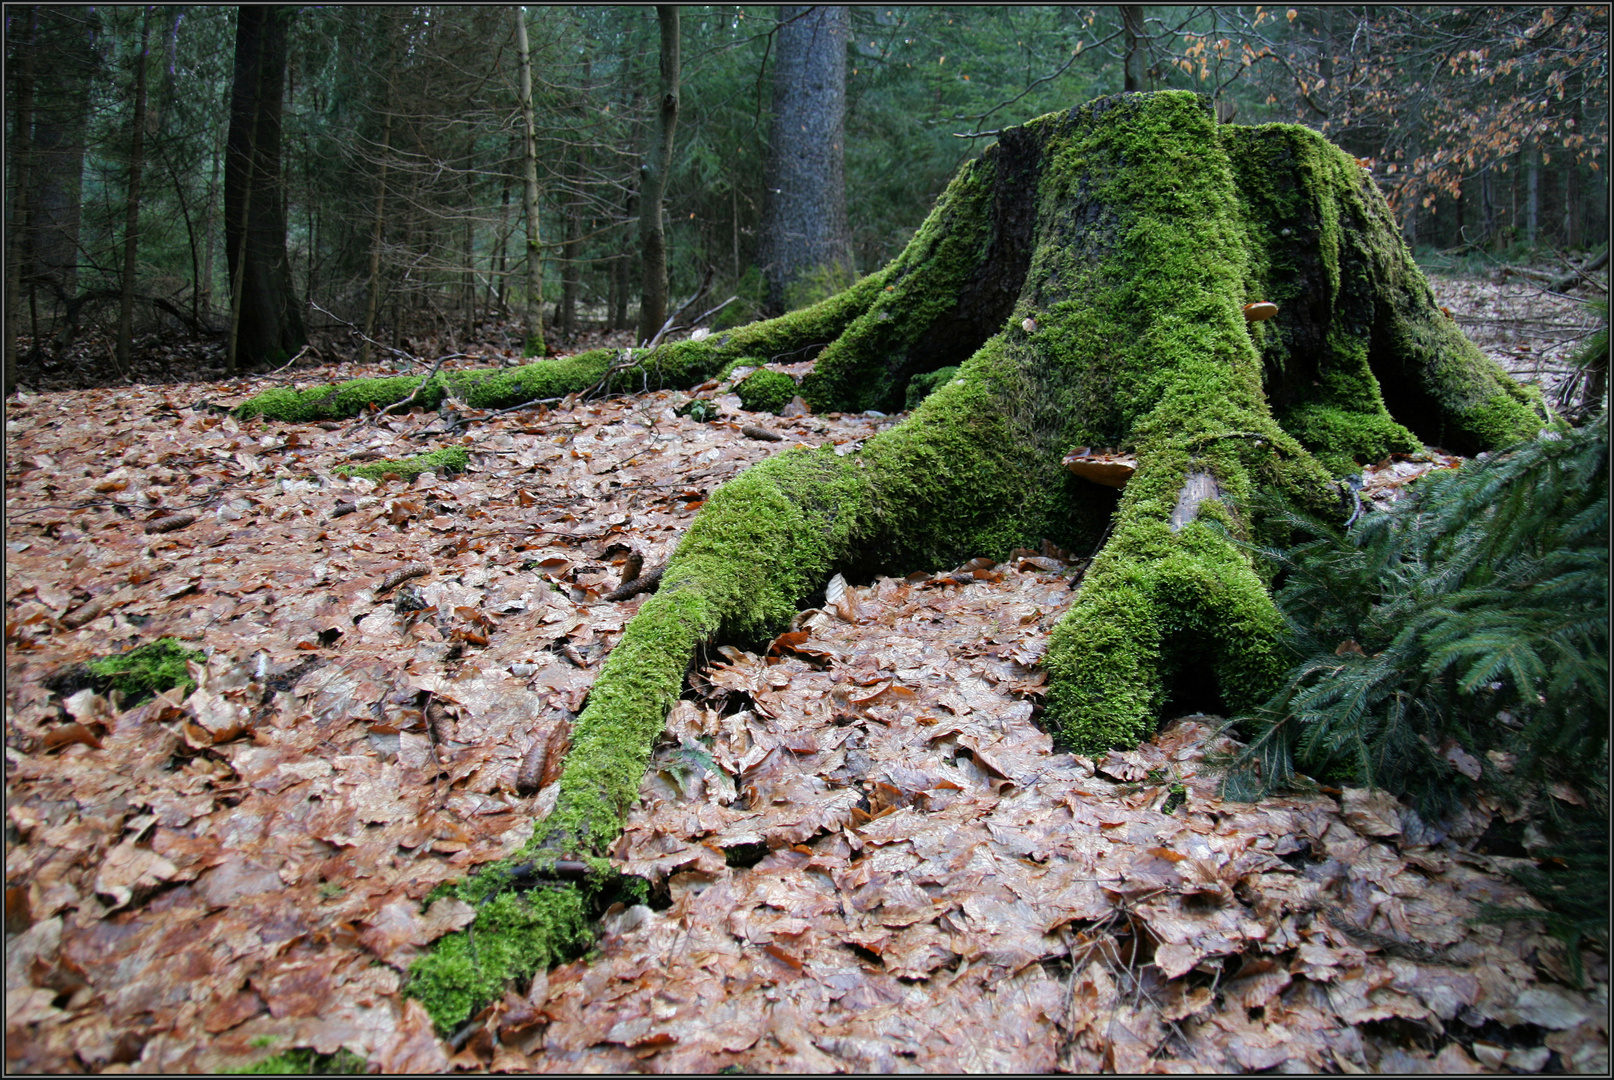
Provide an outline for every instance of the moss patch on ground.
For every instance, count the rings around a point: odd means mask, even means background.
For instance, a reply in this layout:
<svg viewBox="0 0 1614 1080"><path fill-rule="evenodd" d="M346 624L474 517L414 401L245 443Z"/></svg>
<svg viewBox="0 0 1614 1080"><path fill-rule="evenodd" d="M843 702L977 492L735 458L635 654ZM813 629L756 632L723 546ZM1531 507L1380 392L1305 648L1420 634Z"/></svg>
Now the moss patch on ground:
<svg viewBox="0 0 1614 1080"><path fill-rule="evenodd" d="M776 415L796 396L798 388L795 380L785 373L764 368L748 376L737 385L734 390L747 411L770 413Z"/></svg>
<svg viewBox="0 0 1614 1080"><path fill-rule="evenodd" d="M238 1070L229 1070L232 1074L245 1075L360 1075L366 1072L367 1064L363 1057L341 1048L334 1054L321 1054L311 1049L301 1048L283 1052Z"/></svg>
<svg viewBox="0 0 1614 1080"><path fill-rule="evenodd" d="M462 446L452 446L398 460L384 460L357 466L339 466L332 470L335 475L362 477L378 481L390 475L411 482L424 472L443 474L463 472L469 467L468 452Z"/></svg>
<svg viewBox="0 0 1614 1080"><path fill-rule="evenodd" d="M188 674L187 662L205 663L204 652L187 648L173 637L163 637L123 653L109 655L92 660L86 665L90 673L106 691L117 690L123 694L126 708L148 700L160 693L175 687L183 687L187 694L198 685Z"/></svg>

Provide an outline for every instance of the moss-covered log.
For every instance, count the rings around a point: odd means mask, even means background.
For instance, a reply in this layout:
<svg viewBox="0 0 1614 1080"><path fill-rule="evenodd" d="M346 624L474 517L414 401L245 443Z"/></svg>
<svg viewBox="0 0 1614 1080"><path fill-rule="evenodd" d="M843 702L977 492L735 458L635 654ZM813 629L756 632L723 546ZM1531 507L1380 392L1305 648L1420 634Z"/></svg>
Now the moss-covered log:
<svg viewBox="0 0 1614 1080"><path fill-rule="evenodd" d="M757 639L777 629L837 570L852 578L935 567L1048 539L1080 552L1103 545L1048 649L1047 719L1070 748L1090 753L1146 738L1179 676L1207 673L1230 709L1251 707L1271 690L1284 665L1276 646L1280 619L1240 539L1265 536L1254 498L1262 490L1324 515L1348 508L1335 477L1423 439L1463 453L1508 443L1538 430L1540 401L1485 358L1438 309L1367 172L1315 133L1295 126L1219 127L1207 100L1186 92L1112 96L1002 132L996 145L962 168L912 242L892 264L830 302L839 327L801 388L814 407L899 409L911 379L961 364L907 419L849 456L797 448L751 468L712 494L667 565L659 593L646 601L609 658L576 725L555 812L538 826L532 847L552 855L601 853L615 837L697 644L718 637ZM1061 459L1076 446L1109 446L1133 453L1138 467L1122 492L1073 476ZM816 342L788 319L761 324L778 354ZM716 363L727 347L681 344L678 355L692 365ZM1275 318L1249 323L1241 308L1259 300L1278 304Z"/></svg>
<svg viewBox="0 0 1614 1080"><path fill-rule="evenodd" d="M472 408L497 409L593 391L606 394L689 388L724 374L734 366L793 362L811 358L842 333L878 297L884 278L882 271L815 305L781 317L727 331L701 342L683 341L665 343L654 349L596 349L568 357L536 361L516 367L438 372L423 384L421 375L369 378L302 389L277 388L260 393L235 408L236 416L300 423L353 417L373 407L383 408L415 396L415 403L430 411L451 395Z"/></svg>

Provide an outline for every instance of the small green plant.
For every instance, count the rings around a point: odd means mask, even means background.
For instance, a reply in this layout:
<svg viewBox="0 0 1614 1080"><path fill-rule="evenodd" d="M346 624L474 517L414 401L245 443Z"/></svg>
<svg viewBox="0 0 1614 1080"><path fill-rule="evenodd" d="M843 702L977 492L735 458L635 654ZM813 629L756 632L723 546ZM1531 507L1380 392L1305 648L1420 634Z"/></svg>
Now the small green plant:
<svg viewBox="0 0 1614 1080"><path fill-rule="evenodd" d="M1161 812L1167 815L1171 814L1186 801L1186 787L1179 781L1174 782L1169 788L1167 797L1162 804Z"/></svg>
<svg viewBox="0 0 1614 1080"><path fill-rule="evenodd" d="M1586 305L1599 319L1599 325L1591 338L1571 361L1576 373L1559 389L1558 405L1569 412L1588 417L1606 409L1606 399L1608 387L1609 341L1609 313L1607 300L1587 300Z"/></svg>
<svg viewBox="0 0 1614 1080"><path fill-rule="evenodd" d="M90 661L86 666L107 692L116 689L123 693L125 707L142 703L173 687L183 686L187 695L197 685L188 673L186 661L205 662L205 654L197 650L187 649L172 637L163 637L127 652L101 657Z"/></svg>
<svg viewBox="0 0 1614 1080"><path fill-rule="evenodd" d="M247 1075L358 1075L366 1072L366 1060L343 1047L334 1054L320 1054L311 1049L297 1048L272 1056L240 1070L233 1070L236 1074ZM272 1037L260 1037L251 1041L252 1046L266 1045L274 1041ZM259 1041L267 1038L267 1043Z"/></svg>
<svg viewBox="0 0 1614 1080"><path fill-rule="evenodd" d="M754 412L765 412L776 415L797 395L798 389L796 381L785 373L763 368L746 377L735 389L745 409Z"/></svg>
<svg viewBox="0 0 1614 1080"><path fill-rule="evenodd" d="M332 470L333 474L341 476L357 476L379 481L389 474L395 474L407 481L412 481L423 472L445 473L449 474L466 471L469 463L468 453L461 446L449 446L435 451L398 460L384 460L360 466L340 466Z"/></svg>
<svg viewBox="0 0 1614 1080"><path fill-rule="evenodd" d="M720 414L718 407L710 399L698 398L688 402L676 411L677 415L687 416L699 423L705 423L717 418Z"/></svg>
<svg viewBox="0 0 1614 1080"><path fill-rule="evenodd" d="M1575 981L1583 985L1585 975L1580 946L1586 940L1598 942L1606 955L1609 938L1609 880L1607 788L1590 798L1588 806L1553 829L1559 841L1536 851L1536 864L1512 864L1506 872L1532 895L1547 910L1486 904L1470 922L1497 923L1526 919L1539 920L1550 935L1562 942Z"/></svg>

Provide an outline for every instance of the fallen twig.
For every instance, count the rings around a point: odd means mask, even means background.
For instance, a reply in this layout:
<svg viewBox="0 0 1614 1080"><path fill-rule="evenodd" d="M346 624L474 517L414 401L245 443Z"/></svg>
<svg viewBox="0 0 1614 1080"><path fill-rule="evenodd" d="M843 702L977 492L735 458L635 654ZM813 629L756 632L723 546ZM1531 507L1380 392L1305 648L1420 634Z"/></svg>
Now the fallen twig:
<svg viewBox="0 0 1614 1080"><path fill-rule="evenodd" d="M377 417L389 415L398 412L405 411L417 400L420 393L436 374L446 360L458 355L458 353L437 358L430 370L408 397L387 407L376 414Z"/></svg>
<svg viewBox="0 0 1614 1080"><path fill-rule="evenodd" d="M430 572L430 568L427 564L416 562L398 568L388 573L382 580L375 591L377 595L387 592L402 582L412 578L426 575Z"/></svg>
<svg viewBox="0 0 1614 1080"><path fill-rule="evenodd" d="M291 367L309 353L312 348L310 344L305 344L293 357L280 367L273 370L270 374L272 375L277 374Z"/></svg>
<svg viewBox="0 0 1614 1080"><path fill-rule="evenodd" d="M663 566L625 581L601 598L603 602L616 602L627 599L645 592L651 592L658 588L665 567Z"/></svg>
<svg viewBox="0 0 1614 1080"><path fill-rule="evenodd" d="M1565 292L1586 278L1589 274L1594 272L1606 265L1608 258L1608 250L1605 246L1604 251L1590 262L1578 268L1569 263L1572 271L1568 275L1552 280L1549 287L1556 292Z"/></svg>

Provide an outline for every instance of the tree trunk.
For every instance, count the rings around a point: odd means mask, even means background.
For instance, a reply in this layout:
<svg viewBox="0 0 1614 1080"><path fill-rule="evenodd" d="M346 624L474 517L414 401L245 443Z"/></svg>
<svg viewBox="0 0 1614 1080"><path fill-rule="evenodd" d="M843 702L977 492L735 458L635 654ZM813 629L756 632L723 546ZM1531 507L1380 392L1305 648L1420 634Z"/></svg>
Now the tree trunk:
<svg viewBox="0 0 1614 1080"><path fill-rule="evenodd" d="M1146 39L1144 23L1144 7L1136 5L1121 5L1120 9L1123 27L1124 72L1123 87L1124 92L1139 92L1144 90L1146 85L1146 56L1144 46Z"/></svg>
<svg viewBox="0 0 1614 1080"><path fill-rule="evenodd" d="M851 277L852 265L844 196L844 144L847 8L837 6L797 7L781 5L778 52L773 78L773 120L769 139L762 223L757 258L766 282L765 311L775 315L838 290Z"/></svg>
<svg viewBox="0 0 1614 1080"><path fill-rule="evenodd" d="M293 8L243 6L239 8L225 174L226 254L230 265L236 363L256 367L284 361L307 342L301 311L293 292L287 249L281 178L281 117L287 54L287 24Z"/></svg>
<svg viewBox="0 0 1614 1080"><path fill-rule="evenodd" d="M616 300L612 315L612 329L619 331L630 329L630 303L634 274L633 258L624 239L623 248L614 260L613 270L616 280ZM638 212L638 194L630 189L624 204L624 217L627 222L635 222Z"/></svg>
<svg viewBox="0 0 1614 1080"><path fill-rule="evenodd" d="M215 227L220 161L224 153L224 147L216 139L211 158L211 168L203 229L204 243L203 263L200 275L200 312L202 316L210 315L213 295L215 256L214 258Z"/></svg>
<svg viewBox="0 0 1614 1080"><path fill-rule="evenodd" d="M372 358L372 341L375 334L382 290L381 267L382 246L384 237L387 181L393 117L390 97L386 104L379 170L372 222L366 310L363 335L361 340L359 362L366 365ZM388 83L390 87L391 73L389 69Z"/></svg>
<svg viewBox="0 0 1614 1080"><path fill-rule="evenodd" d="M139 211L144 158L147 94L147 56L149 40L150 6L143 11L139 51L135 63L134 96L126 199L124 249L119 315L116 342L116 361L120 374L130 375L132 360L132 323L139 236Z"/></svg>
<svg viewBox="0 0 1614 1080"><path fill-rule="evenodd" d="M1333 478L1421 441L1468 453L1526 438L1539 428L1539 395L1516 384L1441 314L1373 181L1349 156L1300 126L1218 127L1206 98L1173 91L1110 97L1002 132L997 144L963 167L906 250L886 268L815 307L705 341L664 347L667 364L744 349L746 355L809 354L828 339L801 391L817 410L898 409L910 377L961 362L962 368L904 421L846 456L791 449L751 468L712 494L604 667L577 722L556 808L538 829L553 853L602 852L615 837L695 648L714 639L758 640L777 631L835 571L855 579L943 566L1050 538L1067 549L1100 550L1048 648L1047 720L1066 746L1088 755L1145 739L1175 687L1208 685L1235 711L1262 701L1286 665L1277 644L1281 621L1244 543L1286 542L1260 492L1342 521L1350 502ZM1130 451L1138 465L1122 492L1080 478L1061 464L1096 446ZM1256 300L1278 305L1270 321L1248 322L1240 307Z"/></svg>
<svg viewBox="0 0 1614 1080"><path fill-rule="evenodd" d="M546 351L543 334L542 299L542 270L539 215L540 197L536 167L536 142L533 113L531 63L526 24L525 8L515 8L520 74L520 105L523 128L523 148L524 208L526 249L526 300L524 308L525 329L523 356L544 356Z"/></svg>
<svg viewBox="0 0 1614 1080"><path fill-rule="evenodd" d="M506 313L506 253L510 229L509 205L510 199L510 184L507 175L501 182L501 192L497 249L492 259L493 279L490 283L490 303L501 318Z"/></svg>
<svg viewBox="0 0 1614 1080"><path fill-rule="evenodd" d="M1565 173L1564 247L1568 249L1581 249L1584 245L1584 238L1582 226L1580 170L1572 157L1568 157Z"/></svg>
<svg viewBox="0 0 1614 1080"><path fill-rule="evenodd" d="M666 319L668 283L665 235L662 217L662 203L666 180L671 165L680 94L680 15L677 6L659 4L656 9L660 31L660 104L654 141L640 170L640 239L642 254L642 285L638 340L646 344L659 333Z"/></svg>
<svg viewBox="0 0 1614 1080"><path fill-rule="evenodd" d="M1533 251L1537 245L1539 223L1540 151L1533 147L1528 150L1527 182L1526 231L1526 246Z"/></svg>
<svg viewBox="0 0 1614 1080"><path fill-rule="evenodd" d="M13 54L21 59L15 102L14 138L10 147L12 158L12 180L7 232L4 363L4 388L7 396L15 389L17 378L17 349L20 330L23 266L29 255L29 185L34 77L34 42L37 26L37 8L30 7L24 23L22 40L14 48Z"/></svg>
<svg viewBox="0 0 1614 1080"><path fill-rule="evenodd" d="M99 17L95 8L40 7L39 52L48 65L47 73L37 78L31 143L33 167L30 171L30 247L35 279L45 285L59 304L76 293L80 235L82 178L91 87L97 61L93 43Z"/></svg>
<svg viewBox="0 0 1614 1080"><path fill-rule="evenodd" d="M582 188L585 172L585 160L574 160L566 205L564 209L566 230L562 251L562 294L557 324L562 337L568 344L574 341L579 331L577 310L581 289L582 259ZM585 146L576 152L580 155L587 155Z"/></svg>

